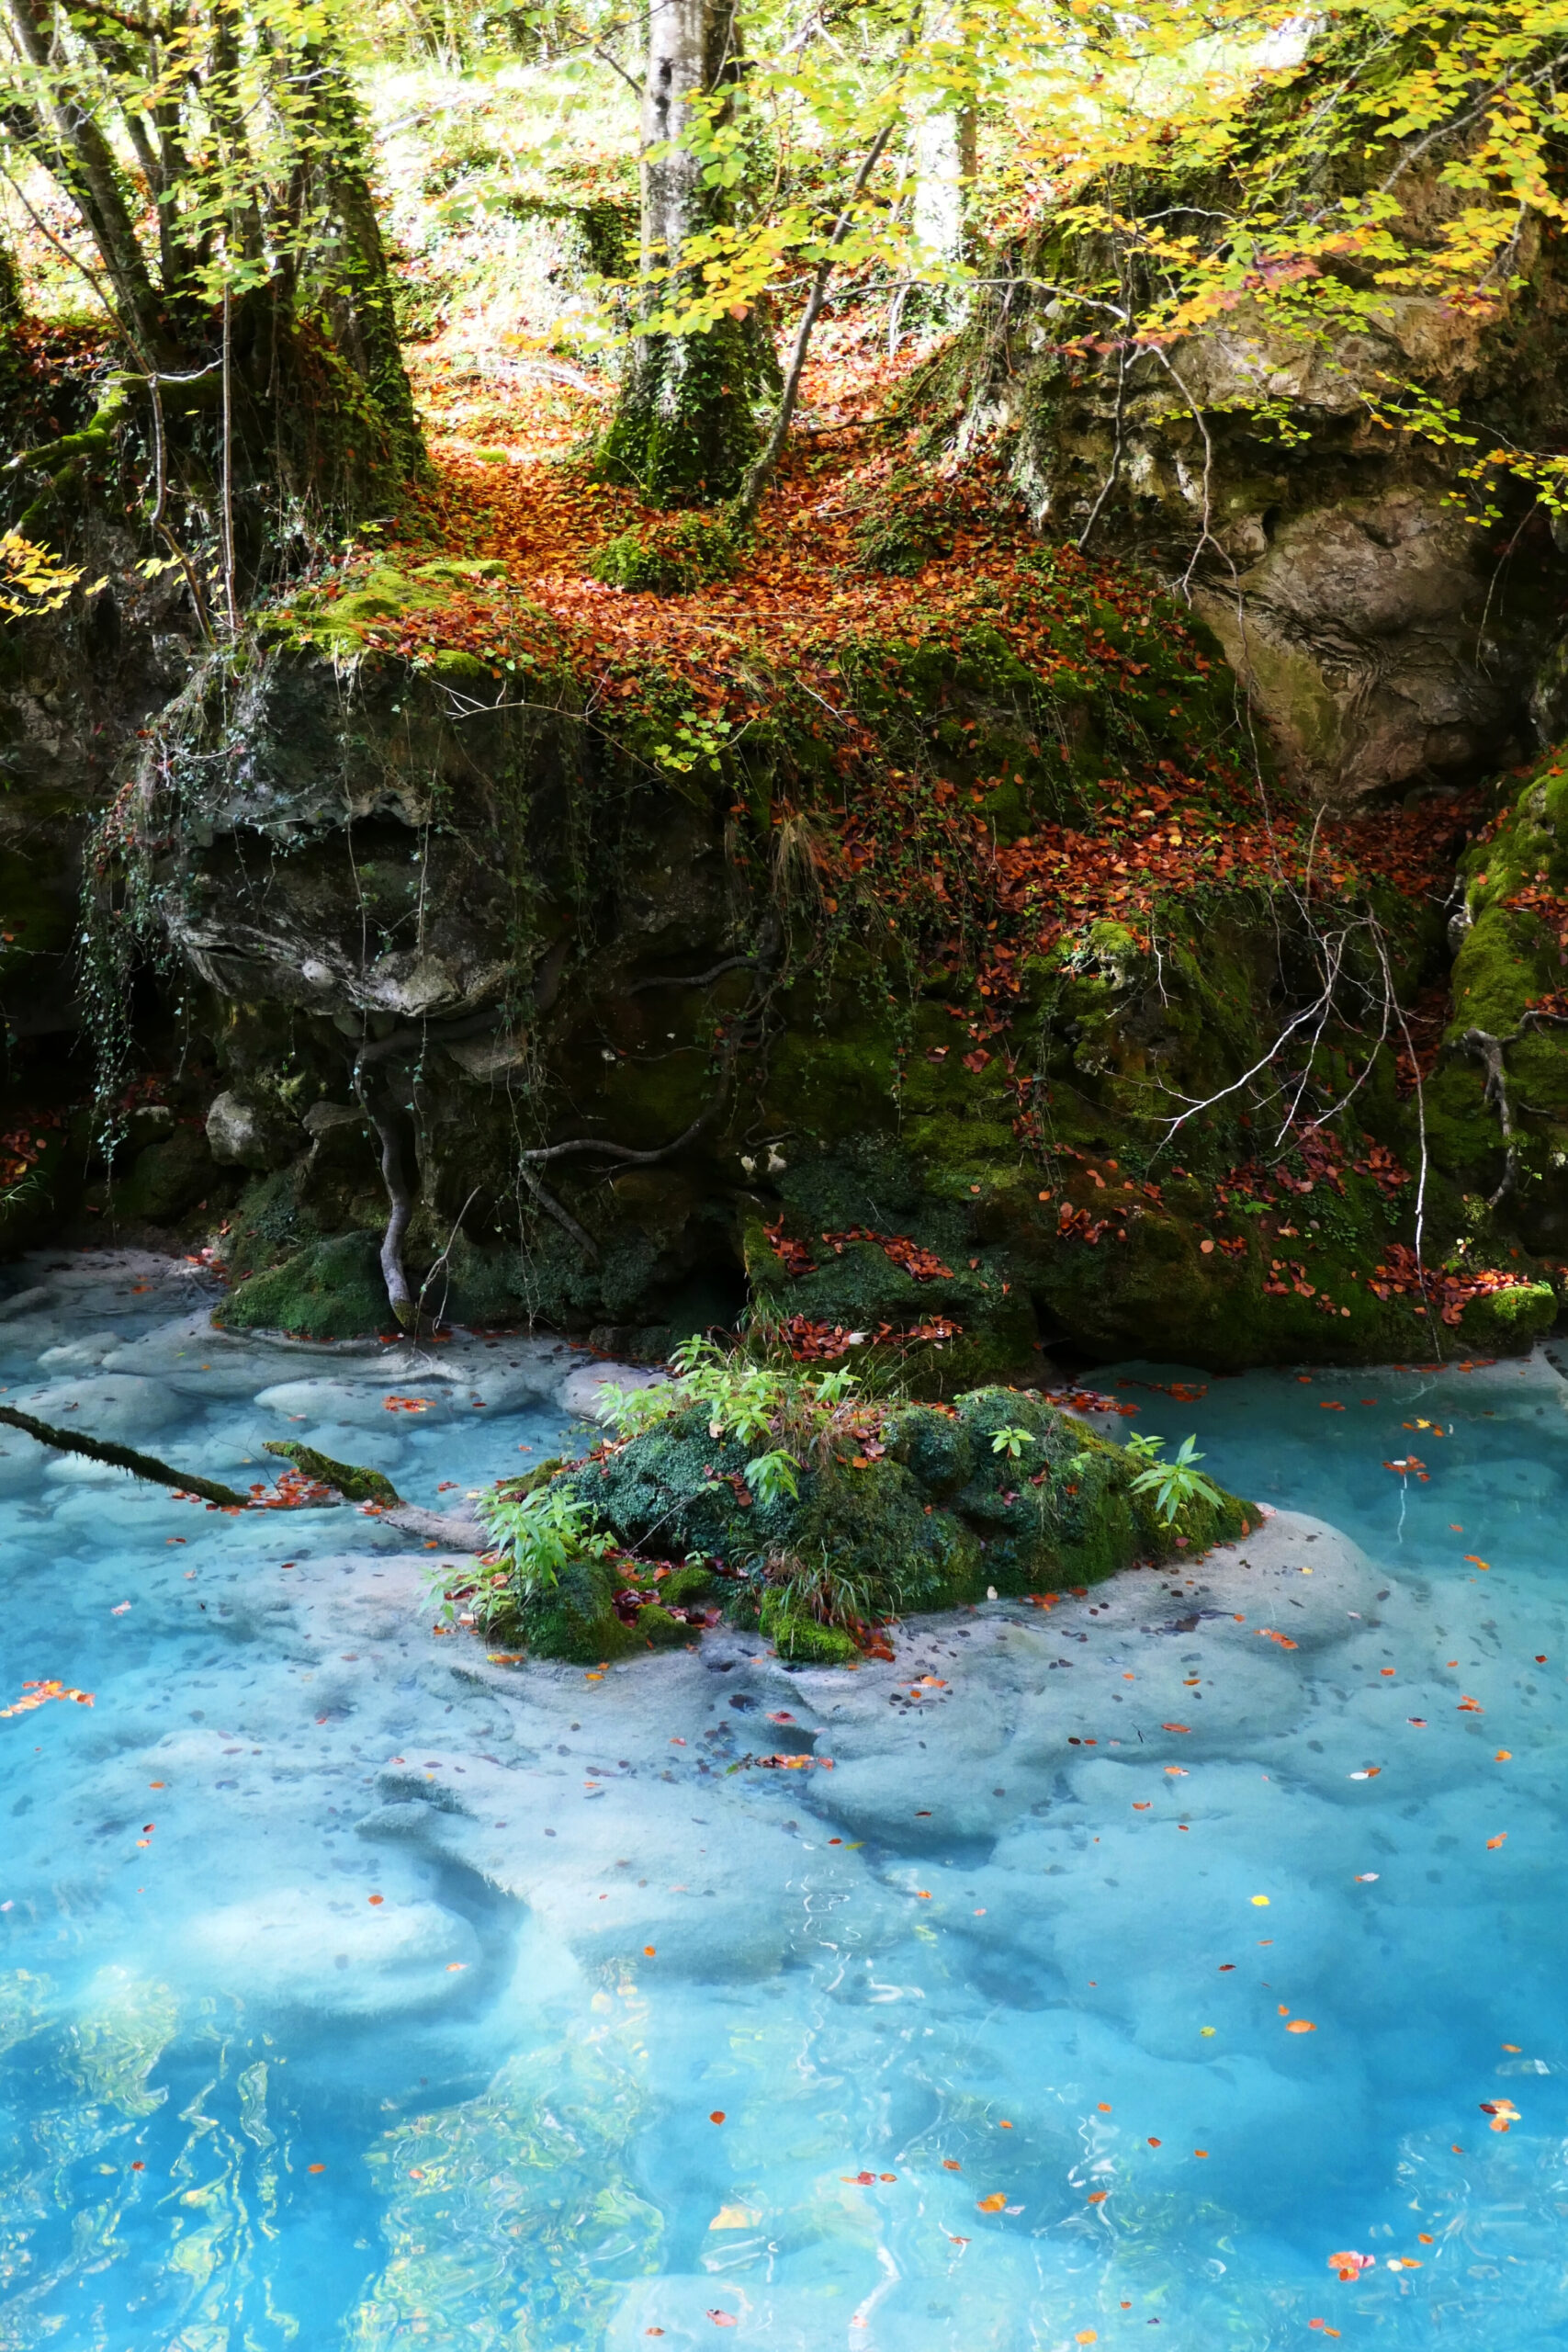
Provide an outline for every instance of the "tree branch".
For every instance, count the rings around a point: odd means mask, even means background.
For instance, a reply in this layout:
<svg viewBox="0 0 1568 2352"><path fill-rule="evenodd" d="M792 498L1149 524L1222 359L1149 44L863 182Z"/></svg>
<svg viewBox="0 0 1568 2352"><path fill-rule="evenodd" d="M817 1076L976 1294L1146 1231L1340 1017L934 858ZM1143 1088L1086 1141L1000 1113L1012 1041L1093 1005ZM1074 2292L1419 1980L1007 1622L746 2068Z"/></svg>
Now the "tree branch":
<svg viewBox="0 0 1568 2352"><path fill-rule="evenodd" d="M862 163L851 192L816 269L807 306L798 327L777 411L767 444L752 467L736 502L734 513L738 525L750 525L785 446L793 419L812 332L822 309L839 250L848 232L856 207L892 134L894 124L890 119L877 134Z"/></svg>

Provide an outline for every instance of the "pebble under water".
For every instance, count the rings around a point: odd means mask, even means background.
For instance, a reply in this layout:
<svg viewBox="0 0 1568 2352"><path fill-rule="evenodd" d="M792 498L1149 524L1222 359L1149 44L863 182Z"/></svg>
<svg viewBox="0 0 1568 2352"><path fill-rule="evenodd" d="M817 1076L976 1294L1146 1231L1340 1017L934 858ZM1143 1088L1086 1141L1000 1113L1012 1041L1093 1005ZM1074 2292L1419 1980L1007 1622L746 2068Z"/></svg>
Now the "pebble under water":
<svg viewBox="0 0 1568 2352"><path fill-rule="evenodd" d="M735 1633L606 1672L493 1663L469 1634L433 1634L432 1554L349 1508L224 1516L0 1430L0 1536L6 1570L0 1727L0 2352L271 2352L285 2346L540 2352L748 2341L781 2352L1307 2346L1314 2340L1528 2352L1568 2345L1568 1980L1563 1953L1563 1381L1541 1353L1524 1363L1216 1379L1138 1364L1096 1377L1172 1442L1195 1428L1213 1473L1276 1514L1237 1549L1034 1607L1015 1600L901 1628L896 1664L796 1673ZM270 1435L377 1464L429 1507L555 1448L584 1359L534 1340L329 1353L213 1334L196 1271L134 1256L33 1259L0 1306L4 1397L236 1483L271 1476Z"/></svg>

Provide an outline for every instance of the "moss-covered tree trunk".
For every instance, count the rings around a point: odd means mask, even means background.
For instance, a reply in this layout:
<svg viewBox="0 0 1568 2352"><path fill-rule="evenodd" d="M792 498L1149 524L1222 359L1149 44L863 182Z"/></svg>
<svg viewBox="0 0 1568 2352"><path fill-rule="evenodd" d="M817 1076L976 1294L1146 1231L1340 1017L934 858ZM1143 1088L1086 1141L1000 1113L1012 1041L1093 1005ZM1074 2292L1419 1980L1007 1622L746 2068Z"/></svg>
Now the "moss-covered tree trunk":
<svg viewBox="0 0 1568 2352"><path fill-rule="evenodd" d="M10 518L56 539L69 530L72 511L118 463L122 494L140 490L151 531L178 555L198 599L235 606L287 545L389 509L424 458L396 330L390 280L371 193L367 126L340 60L301 18L298 38L218 5L175 74L160 23L65 16L45 0L7 0L14 45L31 71L28 93L5 107L4 133L49 174L77 213L96 254L88 270L120 331L125 365L109 377L96 417L65 439L24 449L11 469L17 493ZM257 153L258 85L275 123L265 161Z"/></svg>
<svg viewBox="0 0 1568 2352"><path fill-rule="evenodd" d="M615 416L602 446L601 459L606 475L632 483L657 504L689 504L727 496L736 489L758 444L751 403L769 358L754 316L722 319L705 334L643 333L634 341ZM642 266L644 322L656 316L682 291L682 261L694 236L723 217L727 192L705 183L704 162L684 142L709 114L708 101L737 77L739 52L734 0L664 0L649 11L648 62L642 106ZM720 128L728 112L722 106L712 120Z"/></svg>

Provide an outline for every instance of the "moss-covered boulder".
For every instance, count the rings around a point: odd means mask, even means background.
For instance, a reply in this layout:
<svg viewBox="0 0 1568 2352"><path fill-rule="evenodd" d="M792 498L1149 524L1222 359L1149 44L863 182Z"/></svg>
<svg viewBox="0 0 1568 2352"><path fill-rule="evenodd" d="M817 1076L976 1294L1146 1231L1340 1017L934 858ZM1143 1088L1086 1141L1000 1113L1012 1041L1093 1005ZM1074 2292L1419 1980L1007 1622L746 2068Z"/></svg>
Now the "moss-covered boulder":
<svg viewBox="0 0 1568 2352"><path fill-rule="evenodd" d="M213 1319L228 1329L275 1329L318 1340L336 1340L374 1335L389 1328L393 1320L379 1265L378 1238L370 1233L352 1233L310 1245L272 1268L242 1281L217 1309Z"/></svg>
<svg viewBox="0 0 1568 2352"><path fill-rule="evenodd" d="M1246 1533L1255 1508L1230 1495L1189 1497L1168 1525L1134 1485L1142 1461L1031 1391L992 1387L964 1396L953 1406L857 1407L824 1423L823 1442L799 1459L794 1491L759 1475L755 1446L715 1434L708 1405L692 1404L637 1435L556 1475L563 1492L591 1508L594 1525L634 1558L698 1553L713 1564L673 1572L667 1599L689 1595L697 1578L723 1598L732 1621L758 1627L788 1657L816 1664L847 1663L876 1623L910 1611L949 1608L987 1598L1088 1586L1139 1561L1155 1562ZM557 1589L524 1605L517 1629L541 1655L590 1660L692 1635L685 1625L666 1626L662 1605L645 1605L632 1623L614 1616L616 1581L638 1571L583 1560Z"/></svg>
<svg viewBox="0 0 1568 2352"><path fill-rule="evenodd" d="M622 1621L614 1605L616 1578L605 1562L585 1555L566 1566L552 1585L531 1594L514 1614L492 1620L540 1657L588 1664L606 1664L632 1653L639 1645L635 1627Z"/></svg>
<svg viewBox="0 0 1568 2352"><path fill-rule="evenodd" d="M1478 831L1460 864L1463 900L1453 922L1459 942L1441 1054L1427 1088L1427 1114L1435 1151L1454 1170L1469 1198L1468 1253L1497 1240L1499 1226L1515 1225L1521 1243L1545 1253L1568 1250L1568 752L1557 749L1506 782L1495 814Z"/></svg>
<svg viewBox="0 0 1568 2352"><path fill-rule="evenodd" d="M126 1181L115 1185L110 1204L117 1219L167 1226L205 1203L214 1192L225 1189L226 1179L215 1161L200 1126L188 1123L175 1125L166 1136L147 1145L136 1154Z"/></svg>

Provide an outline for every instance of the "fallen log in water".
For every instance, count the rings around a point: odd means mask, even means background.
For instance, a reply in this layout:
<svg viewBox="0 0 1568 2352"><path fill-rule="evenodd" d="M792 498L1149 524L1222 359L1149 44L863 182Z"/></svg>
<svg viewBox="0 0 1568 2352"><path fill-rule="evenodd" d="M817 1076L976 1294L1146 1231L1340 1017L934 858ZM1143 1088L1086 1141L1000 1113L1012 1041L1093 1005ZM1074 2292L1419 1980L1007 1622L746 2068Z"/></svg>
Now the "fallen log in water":
<svg viewBox="0 0 1568 2352"><path fill-rule="evenodd" d="M15 1408L0 1407L0 1422L14 1427L51 1449L74 1453L184 1494L188 1494L225 1508L249 1508L252 1498L224 1485L182 1470L127 1447L40 1421Z"/></svg>
<svg viewBox="0 0 1568 2352"><path fill-rule="evenodd" d="M400 1508L401 1499L391 1481L374 1468L339 1462L297 1441L264 1441L265 1451L290 1461L298 1470L319 1484L332 1487L350 1502L374 1502L389 1509Z"/></svg>
<svg viewBox="0 0 1568 2352"><path fill-rule="evenodd" d="M386 1475L367 1466L341 1463L295 1441L264 1441L266 1451L289 1460L303 1475L333 1488L350 1501L374 1504L379 1523L468 1554L484 1549L489 1540L481 1522L469 1515L440 1513L404 1502Z"/></svg>

